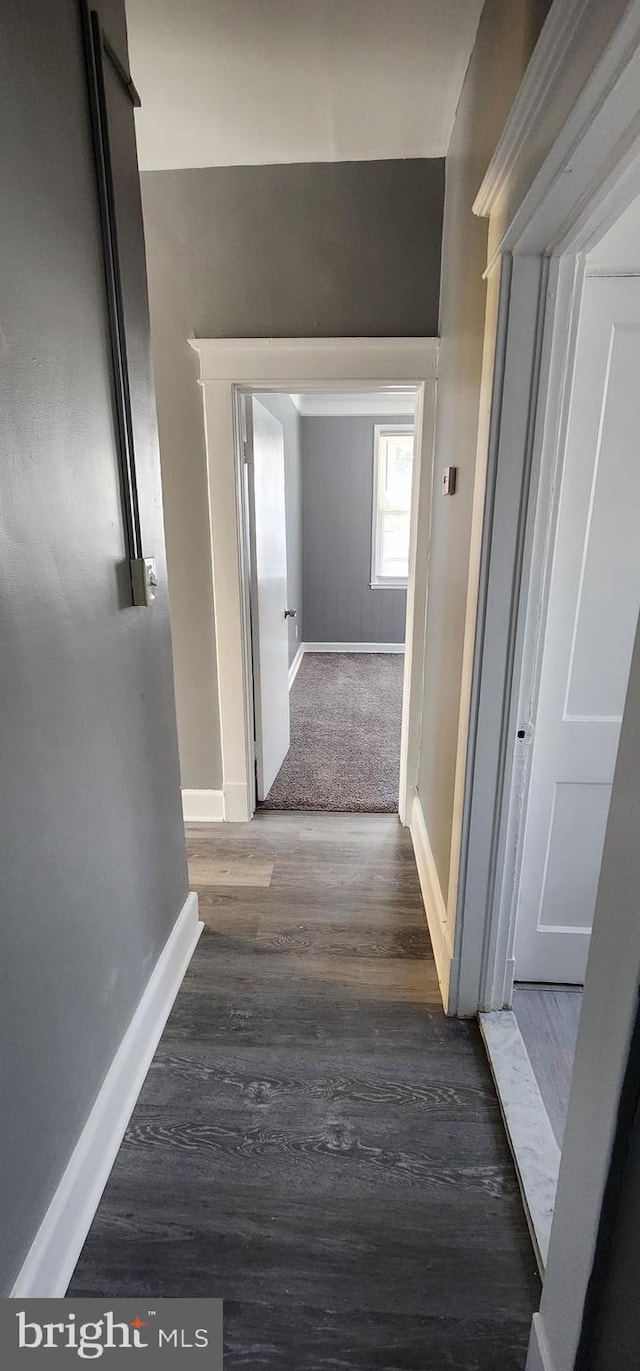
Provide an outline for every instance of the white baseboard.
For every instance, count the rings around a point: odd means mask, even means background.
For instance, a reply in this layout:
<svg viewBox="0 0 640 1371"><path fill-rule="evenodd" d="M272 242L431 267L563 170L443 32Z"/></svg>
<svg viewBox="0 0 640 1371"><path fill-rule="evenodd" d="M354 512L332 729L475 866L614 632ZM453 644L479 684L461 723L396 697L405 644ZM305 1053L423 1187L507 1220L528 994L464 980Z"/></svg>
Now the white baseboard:
<svg viewBox="0 0 640 1371"><path fill-rule="evenodd" d="M374 643L352 642L305 642L302 646L302 652L308 653L405 653L405 643Z"/></svg>
<svg viewBox="0 0 640 1371"><path fill-rule="evenodd" d="M528 1353L525 1371L554 1371L554 1364L550 1352L544 1330L542 1319L540 1313L534 1313L532 1323Z"/></svg>
<svg viewBox="0 0 640 1371"><path fill-rule="evenodd" d="M302 661L305 649L303 644L300 644L289 668L289 690L290 690L296 677Z"/></svg>
<svg viewBox="0 0 640 1371"><path fill-rule="evenodd" d="M228 822L248 822L252 816L249 805L249 793L247 784L242 782L224 784L223 788L224 804L224 819Z"/></svg>
<svg viewBox="0 0 640 1371"><path fill-rule="evenodd" d="M182 788L182 799L183 815L185 822L221 822L224 818L224 798L222 790L197 789Z"/></svg>
<svg viewBox="0 0 640 1371"><path fill-rule="evenodd" d="M137 1008L113 1059L85 1125L11 1292L13 1298L47 1297L56 1298L64 1296L100 1200L150 1064L203 926L198 920L197 895L190 893L155 965Z"/></svg>
<svg viewBox="0 0 640 1371"><path fill-rule="evenodd" d="M433 949L436 968L445 1011L448 1012L449 988L454 963L452 938L447 916L447 910L440 886L434 859L430 845L420 799L417 795L413 799L409 825L429 931Z"/></svg>

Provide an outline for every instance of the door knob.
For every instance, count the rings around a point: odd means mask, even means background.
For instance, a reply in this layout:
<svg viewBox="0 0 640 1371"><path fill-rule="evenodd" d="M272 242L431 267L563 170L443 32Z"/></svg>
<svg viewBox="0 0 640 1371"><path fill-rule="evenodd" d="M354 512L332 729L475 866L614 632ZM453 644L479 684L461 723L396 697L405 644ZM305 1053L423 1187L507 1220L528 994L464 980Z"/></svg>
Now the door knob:
<svg viewBox="0 0 640 1371"><path fill-rule="evenodd" d="M297 614L296 609L285 608L284 615L285 619L290 618L296 618Z"/></svg>

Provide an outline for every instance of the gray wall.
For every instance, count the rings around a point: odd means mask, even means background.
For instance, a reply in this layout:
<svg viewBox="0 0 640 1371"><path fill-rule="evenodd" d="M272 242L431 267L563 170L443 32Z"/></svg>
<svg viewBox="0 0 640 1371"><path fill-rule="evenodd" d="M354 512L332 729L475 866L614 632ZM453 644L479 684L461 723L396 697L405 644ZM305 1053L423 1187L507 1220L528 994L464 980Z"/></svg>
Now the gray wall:
<svg viewBox="0 0 640 1371"><path fill-rule="evenodd" d="M302 477L301 418L290 397L283 394L261 394L257 398L282 422L284 434L287 570L288 606L297 610L297 619L288 621L289 644L289 664L294 660L299 644L303 640L302 546Z"/></svg>
<svg viewBox="0 0 640 1371"><path fill-rule="evenodd" d="M149 354L141 222L131 106L125 96L114 125L131 353L142 518L147 548L158 558L160 590L152 612L121 607L116 570L125 555L114 442L111 377L97 200L78 5L75 0L3 6L0 81L2 216L0 223L2 383L0 418L0 699L0 905L2 909L1 1091L2 1134L0 1290L8 1292L47 1208L117 1047L186 896L187 880L181 819L157 443ZM118 0L101 5L112 37L124 55L124 7Z"/></svg>
<svg viewBox="0 0 640 1371"><path fill-rule="evenodd" d="M487 222L473 215L472 204L523 75L549 4L548 0L487 0L457 111L447 158L440 312L440 348L434 490L427 615L424 702L419 779L421 803L442 891L446 899L448 886L469 553L484 326L486 289L482 276L486 263ZM440 470L451 462L459 467L455 497L439 496Z"/></svg>
<svg viewBox="0 0 640 1371"><path fill-rule="evenodd" d="M437 331L444 173L444 159L320 163L147 172L142 175L145 222L150 238L159 233L172 240L193 332L199 336L367 336L434 335Z"/></svg>
<svg viewBox="0 0 640 1371"><path fill-rule="evenodd" d="M188 336L436 335L437 327L443 193L442 160L395 161L225 168L143 173L142 184L167 541L182 783L193 788L219 788L222 778L220 753L202 404L196 357L186 342Z"/></svg>
<svg viewBox="0 0 640 1371"><path fill-rule="evenodd" d="M371 588L371 551L374 426L380 419L353 417L307 417L302 419L303 483L303 592L305 641L316 642L403 642L405 637L406 590ZM407 424L406 416L396 422Z"/></svg>

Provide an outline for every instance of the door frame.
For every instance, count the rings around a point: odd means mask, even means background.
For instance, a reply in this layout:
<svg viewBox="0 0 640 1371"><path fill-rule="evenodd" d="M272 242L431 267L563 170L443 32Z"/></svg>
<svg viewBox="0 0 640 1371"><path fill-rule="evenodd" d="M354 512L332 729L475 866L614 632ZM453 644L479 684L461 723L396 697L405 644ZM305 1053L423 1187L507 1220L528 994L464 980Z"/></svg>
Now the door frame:
<svg viewBox="0 0 640 1371"><path fill-rule="evenodd" d="M464 805L456 946L460 959L454 1008L463 1013L501 1008L509 998L508 916L500 894L513 869L508 820L521 687L524 681L523 632L526 595L536 575L532 515L552 454L553 431L562 411L567 352L575 354L575 323L582 255L640 194L640 0L555 0L474 207L477 213L489 217L488 290L477 480L483 494L475 511L474 530L482 529L476 568L477 632L465 649L471 668L469 740L465 755ZM638 702L640 698L640 635L636 640L613 789L540 1311L533 1318L526 1371L566 1371L575 1364L638 998L640 938L637 915Z"/></svg>
<svg viewBox="0 0 640 1371"><path fill-rule="evenodd" d="M239 339L193 338L189 343L199 356L205 420L213 590L219 691L219 710L223 779L223 818L229 821L250 821L255 809L254 736L246 516L243 489L243 436L241 396L247 393L297 393L301 391L358 392L416 386L415 451L414 455L401 746L399 813L402 822L408 824L416 785L423 675L436 387L439 341L435 338Z"/></svg>
<svg viewBox="0 0 640 1371"><path fill-rule="evenodd" d="M592 0L555 0L474 206L475 213L489 218L488 287L463 679L452 869L457 883L454 966L448 1010L463 1015L509 1006L513 982L513 900L530 751L528 708L535 692L538 661L537 640L526 632L528 605L539 614L547 589L549 543L555 528L557 481L573 366L586 253L640 192L640 0L632 0L598 55L590 25L600 22ZM551 134L545 125L550 107L558 124ZM539 153L546 136L546 155Z"/></svg>

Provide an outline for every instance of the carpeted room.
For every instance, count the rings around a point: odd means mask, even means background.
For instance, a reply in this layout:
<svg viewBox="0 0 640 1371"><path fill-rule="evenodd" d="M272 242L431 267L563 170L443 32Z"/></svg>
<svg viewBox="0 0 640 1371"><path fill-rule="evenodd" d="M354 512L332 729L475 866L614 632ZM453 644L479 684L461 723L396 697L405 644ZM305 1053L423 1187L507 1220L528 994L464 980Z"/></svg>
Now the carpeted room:
<svg viewBox="0 0 640 1371"><path fill-rule="evenodd" d="M290 691L291 747L263 806L267 809L388 813L397 811L398 799L403 667L403 654L346 653L306 653Z"/></svg>

